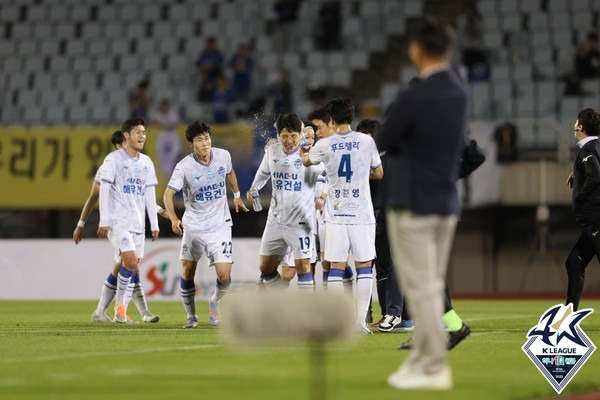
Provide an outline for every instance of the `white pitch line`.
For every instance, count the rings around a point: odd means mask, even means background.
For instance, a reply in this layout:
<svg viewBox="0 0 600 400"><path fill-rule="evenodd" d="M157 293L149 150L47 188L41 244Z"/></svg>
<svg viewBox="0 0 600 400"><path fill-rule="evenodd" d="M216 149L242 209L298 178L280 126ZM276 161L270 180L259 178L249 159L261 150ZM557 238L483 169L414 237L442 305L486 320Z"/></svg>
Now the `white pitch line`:
<svg viewBox="0 0 600 400"><path fill-rule="evenodd" d="M36 362L45 361L51 361L82 358L93 357L102 357L120 355L126 355L165 352L177 351L196 350L218 347L216 344L205 344L207 345L184 346L180 347L164 348L143 349L133 350L125 350L109 352L109 351L98 352L80 353L56 355L42 356L32 357L12 358L0 360L0 364L11 364L23 362L28 362L32 361Z"/></svg>

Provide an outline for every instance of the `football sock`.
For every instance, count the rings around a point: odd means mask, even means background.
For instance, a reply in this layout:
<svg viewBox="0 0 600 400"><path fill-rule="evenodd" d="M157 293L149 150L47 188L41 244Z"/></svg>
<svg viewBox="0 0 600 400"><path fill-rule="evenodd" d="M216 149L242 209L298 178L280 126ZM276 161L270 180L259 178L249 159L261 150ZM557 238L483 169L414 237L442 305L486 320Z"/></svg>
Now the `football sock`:
<svg viewBox="0 0 600 400"><path fill-rule="evenodd" d="M305 291L314 291L314 280L313 275L310 271L304 274L297 274L298 280L298 289Z"/></svg>
<svg viewBox="0 0 600 400"><path fill-rule="evenodd" d="M222 298L229 290L231 284L231 280L224 284L218 279L217 278L216 283L215 291L213 294L210 299L210 301L214 303L214 302L218 303Z"/></svg>
<svg viewBox="0 0 600 400"><path fill-rule="evenodd" d="M115 297L117 289L117 277L111 274L107 278L104 283L102 288L101 295L97 308L97 310L101 312L105 312L109 305Z"/></svg>
<svg viewBox="0 0 600 400"><path fill-rule="evenodd" d="M330 268L329 274L327 282L328 290L339 293L343 293L343 280L344 270L334 268Z"/></svg>
<svg viewBox="0 0 600 400"><path fill-rule="evenodd" d="M369 307L372 294L373 279L372 274L372 267L367 267L357 268L357 323L364 324Z"/></svg>
<svg viewBox="0 0 600 400"><path fill-rule="evenodd" d="M143 316L148 313L148 307L147 302L145 296L144 290L140 281L139 273L132 276L133 285L134 283L132 297L135 304L139 312Z"/></svg>
<svg viewBox="0 0 600 400"><path fill-rule="evenodd" d="M131 279L132 272L124 267L121 267L118 274L116 298L116 304L124 304L127 290Z"/></svg>
<svg viewBox="0 0 600 400"><path fill-rule="evenodd" d="M271 289L273 288L280 283L280 277L281 279L279 272L276 270L269 274L263 274L262 276L264 281L265 287Z"/></svg>
<svg viewBox="0 0 600 400"><path fill-rule="evenodd" d="M132 273L131 277L128 284L125 294L123 303L127 309L128 305L132 299L135 284L134 283L134 277L138 274Z"/></svg>
<svg viewBox="0 0 600 400"><path fill-rule="evenodd" d="M322 280L323 288L327 288L328 282L329 270L327 271L323 270L322 275Z"/></svg>
<svg viewBox="0 0 600 400"><path fill-rule="evenodd" d="M180 284L180 291L184 308L186 312L188 318L196 318L195 307L195 299L194 299L196 291L195 289L195 285L193 280L186 280L181 277Z"/></svg>
<svg viewBox="0 0 600 400"><path fill-rule="evenodd" d="M354 275L351 267L350 266L346 266L343 277L343 283L344 289L347 293L351 294L353 293L352 289L353 283L353 275Z"/></svg>
<svg viewBox="0 0 600 400"><path fill-rule="evenodd" d="M454 310L450 310L443 315L443 319L444 323L448 326L449 331L457 331L461 329L463 322L461 318L459 316Z"/></svg>

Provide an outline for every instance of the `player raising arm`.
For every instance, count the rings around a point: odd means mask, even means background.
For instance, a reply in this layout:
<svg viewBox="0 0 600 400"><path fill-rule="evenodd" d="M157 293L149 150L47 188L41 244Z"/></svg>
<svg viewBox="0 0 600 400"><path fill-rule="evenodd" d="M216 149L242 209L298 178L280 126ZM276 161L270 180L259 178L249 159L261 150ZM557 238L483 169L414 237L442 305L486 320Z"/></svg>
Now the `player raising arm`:
<svg viewBox="0 0 600 400"><path fill-rule="evenodd" d="M226 182L233 192L235 212L248 210L240 196L236 174L232 167L231 156L227 150L212 147L210 126L202 122L196 121L186 128L186 138L193 152L181 160L176 166L163 196L166 210L172 223L172 231L182 237L180 258L182 262L181 295L187 318L184 328L195 328L199 326L195 308L195 287L194 280L197 263L204 254L208 257L217 274L216 289L209 301L210 309L209 318L211 325L216 326L220 321L219 302L229 289L231 282L230 276L233 259L231 232L232 220L227 201ZM183 190L185 209L182 222L177 216L173 202L174 193Z"/></svg>

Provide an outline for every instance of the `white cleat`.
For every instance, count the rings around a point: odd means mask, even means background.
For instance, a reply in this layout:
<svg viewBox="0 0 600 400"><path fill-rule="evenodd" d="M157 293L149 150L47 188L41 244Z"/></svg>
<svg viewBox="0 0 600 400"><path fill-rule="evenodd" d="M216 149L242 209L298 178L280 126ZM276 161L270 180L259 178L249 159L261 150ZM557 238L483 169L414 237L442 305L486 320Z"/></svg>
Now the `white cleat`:
<svg viewBox="0 0 600 400"><path fill-rule="evenodd" d="M155 315L149 312L148 312L143 315L142 320L145 323L155 323L159 322L160 318L160 316L159 315Z"/></svg>
<svg viewBox="0 0 600 400"><path fill-rule="evenodd" d="M112 323L113 321L107 316L105 312L99 312L97 311L92 314L92 322L97 323Z"/></svg>
<svg viewBox="0 0 600 400"><path fill-rule="evenodd" d="M396 389L407 390L415 389L419 390L448 390L453 387L451 370L449 366L445 366L442 370L433 374L427 374L420 372L414 371L406 366L402 366L395 372L388 377L387 381L388 385Z"/></svg>
<svg viewBox="0 0 600 400"><path fill-rule="evenodd" d="M364 324L358 324L356 325L356 329L357 333L362 334L369 335L374 333L368 328L366 324L362 323Z"/></svg>

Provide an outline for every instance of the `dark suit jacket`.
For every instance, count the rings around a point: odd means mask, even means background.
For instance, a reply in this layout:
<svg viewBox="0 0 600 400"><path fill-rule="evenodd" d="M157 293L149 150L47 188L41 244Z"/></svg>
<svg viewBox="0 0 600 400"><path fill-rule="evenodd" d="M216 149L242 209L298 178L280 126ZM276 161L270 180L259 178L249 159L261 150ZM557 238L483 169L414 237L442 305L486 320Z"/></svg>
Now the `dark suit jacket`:
<svg viewBox="0 0 600 400"><path fill-rule="evenodd" d="M395 102L390 108L384 122L377 132L376 141L379 151L388 151L385 203L387 207L408 209L417 214L458 215L460 210L456 188L456 182L459 176L459 161L464 147L468 107L468 98L466 87L452 71L443 71L434 74L412 87L400 92Z"/></svg>
<svg viewBox="0 0 600 400"><path fill-rule="evenodd" d="M573 185L572 192L573 208L576 219L582 226L592 225L595 227L600 226L600 140L591 140L581 148L575 160L573 170Z"/></svg>

